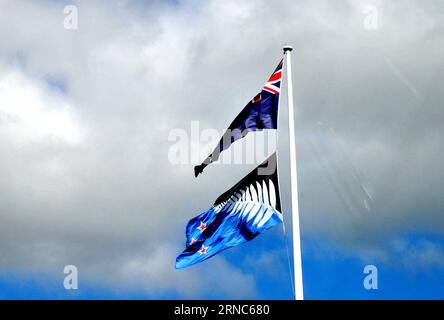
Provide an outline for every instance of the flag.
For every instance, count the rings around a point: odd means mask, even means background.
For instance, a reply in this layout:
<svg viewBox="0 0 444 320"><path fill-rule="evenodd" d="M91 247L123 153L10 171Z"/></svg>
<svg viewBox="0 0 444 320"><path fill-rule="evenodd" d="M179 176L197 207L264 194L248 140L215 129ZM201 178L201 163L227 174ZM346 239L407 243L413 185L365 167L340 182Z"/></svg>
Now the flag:
<svg viewBox="0 0 444 320"><path fill-rule="evenodd" d="M209 210L190 220L186 228L186 248L176 259L176 268L181 269L202 261L226 249L251 240L268 229L282 222L283 218L281 208L277 172L276 154L275 153L263 163L251 172L234 186L220 196Z"/></svg>
<svg viewBox="0 0 444 320"><path fill-rule="evenodd" d="M208 164L218 160L220 153L231 145L235 141L244 137L248 132L266 129L277 129L277 121L282 72L283 60L281 60L275 70L261 90L244 108L232 122L214 150L200 165L194 167L195 177L199 175Z"/></svg>

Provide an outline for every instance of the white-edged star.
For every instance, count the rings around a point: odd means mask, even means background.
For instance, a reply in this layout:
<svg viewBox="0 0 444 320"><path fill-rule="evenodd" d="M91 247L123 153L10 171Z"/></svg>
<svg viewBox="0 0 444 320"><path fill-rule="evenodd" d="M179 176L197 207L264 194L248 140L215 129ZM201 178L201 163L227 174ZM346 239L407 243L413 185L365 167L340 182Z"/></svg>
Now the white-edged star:
<svg viewBox="0 0 444 320"><path fill-rule="evenodd" d="M206 224L201 221L200 224L199 228L198 226L197 229L202 233L206 228L207 227Z"/></svg>
<svg viewBox="0 0 444 320"><path fill-rule="evenodd" d="M201 254L199 255L206 254L209 247L205 247L203 244L202 247L200 250L197 251Z"/></svg>

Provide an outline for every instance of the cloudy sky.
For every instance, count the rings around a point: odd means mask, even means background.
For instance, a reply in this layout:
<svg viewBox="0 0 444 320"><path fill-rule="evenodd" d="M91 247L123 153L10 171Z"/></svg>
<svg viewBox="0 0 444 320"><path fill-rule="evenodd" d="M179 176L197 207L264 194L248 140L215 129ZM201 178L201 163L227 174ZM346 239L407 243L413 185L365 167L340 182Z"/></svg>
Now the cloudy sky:
<svg viewBox="0 0 444 320"><path fill-rule="evenodd" d="M198 180L193 177L193 156L208 144L191 134L191 123L198 120L200 129L222 130L258 91L281 58L284 43L293 44L293 70L296 116L304 284L307 299L344 298L444 298L444 148L443 104L444 2L436 0L360 1L246 1L240 0L180 1L119 0L107 1L1 0L0 5L0 298L227 298L292 299L292 291L287 253L292 244L280 225L251 242L229 250L196 266L176 272L173 262L184 246L186 221L207 209L219 195L250 171L256 164L212 164ZM286 90L282 96L279 148L283 208L288 231L290 226ZM180 164L170 162L171 133L176 128L189 133L190 161ZM64 265L75 265L79 272L79 289L68 291L63 288ZM363 268L370 263L378 268L378 290L368 290L363 287ZM64 7L73 4L78 10L78 29L66 29ZM367 6L377 10L377 29L366 28Z"/></svg>

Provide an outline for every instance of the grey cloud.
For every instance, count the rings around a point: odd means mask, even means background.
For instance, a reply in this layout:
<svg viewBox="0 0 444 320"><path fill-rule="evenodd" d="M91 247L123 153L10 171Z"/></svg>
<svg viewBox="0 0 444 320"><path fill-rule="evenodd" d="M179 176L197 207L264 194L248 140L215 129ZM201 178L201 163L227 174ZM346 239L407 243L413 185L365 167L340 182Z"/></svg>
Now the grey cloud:
<svg viewBox="0 0 444 320"><path fill-rule="evenodd" d="M171 128L189 128L190 120L199 120L202 127L223 128L261 85L280 57L282 45L287 42L295 46L293 61L297 114L302 232L305 237L324 235L360 251L359 245L381 247L379 239L418 228L443 234L442 197L443 166L441 149L436 147L443 144L442 107L443 5L436 1L377 1L381 24L378 31L366 31L363 27L362 3L317 1L271 3L267 1L224 1L161 3L93 2L79 1L79 30L74 32L63 29L63 5L55 2L3 1L0 10L7 17L0 19L0 77L12 68L40 92L53 92L47 86L48 75L66 80L66 93L43 94L42 102L64 101L72 107L73 121L84 133L79 143L73 144L47 136L35 141L25 140L20 146L4 136L0 137L1 259L1 270L27 270L44 269L56 274L58 266L75 262L84 267L91 278L104 270L110 273L109 283L135 283L138 275L146 280L142 285L149 294L156 295L175 291L186 297L202 296L206 289L186 282L196 280L197 271L177 275L173 270L173 255L182 249L184 224L250 168L213 165L197 182L192 176L192 165L173 166L168 163L168 133ZM216 267L235 276L214 294L228 295L239 282L246 283L242 295L253 295L256 289L251 275L242 273L218 257ZM280 134L280 143L283 195L288 201L286 134ZM4 133L6 117L0 115L0 132ZM5 101L0 101L1 110L8 110ZM282 109L285 116L286 100L283 96ZM21 63L10 64L19 55ZM111 266L102 261L115 261ZM189 284L192 292L184 292ZM115 259L121 253L126 258Z"/></svg>

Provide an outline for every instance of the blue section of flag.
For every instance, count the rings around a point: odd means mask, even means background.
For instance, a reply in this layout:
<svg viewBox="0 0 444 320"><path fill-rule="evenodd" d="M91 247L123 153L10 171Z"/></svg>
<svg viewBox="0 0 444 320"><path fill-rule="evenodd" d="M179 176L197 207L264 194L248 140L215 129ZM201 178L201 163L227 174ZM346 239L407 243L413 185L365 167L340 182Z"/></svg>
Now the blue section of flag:
<svg viewBox="0 0 444 320"><path fill-rule="evenodd" d="M282 215L280 211L280 200L277 176L276 156L274 154L265 162L240 181L233 187L218 198L212 208L189 221L186 228L186 249L176 258L176 268L181 269L202 261L226 249L253 239L269 228L283 221ZM264 168L272 169L270 173L264 175Z"/></svg>
<svg viewBox="0 0 444 320"><path fill-rule="evenodd" d="M277 121L279 102L280 88L280 84L282 77L282 67L283 61L281 60L277 67L267 82L262 89L263 90L251 100L238 115L229 126L227 131L221 139L218 146L212 156L214 162L216 154L214 153L221 152L226 149L235 141L245 136L248 132L266 129L277 129Z"/></svg>
<svg viewBox="0 0 444 320"><path fill-rule="evenodd" d="M230 210L229 205L224 208L219 212L212 208L190 221L186 230L192 230L187 238L187 249L176 258L176 269L184 268L207 259L216 254L226 249L243 243L251 240L273 226L282 222L282 215L273 208L259 203L252 206L240 206L234 210ZM201 232L198 228L201 221L205 221L209 217L215 221L209 225ZM258 215L261 218L257 219Z"/></svg>

